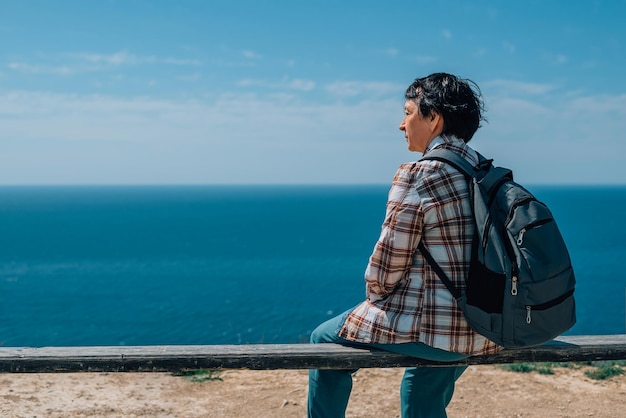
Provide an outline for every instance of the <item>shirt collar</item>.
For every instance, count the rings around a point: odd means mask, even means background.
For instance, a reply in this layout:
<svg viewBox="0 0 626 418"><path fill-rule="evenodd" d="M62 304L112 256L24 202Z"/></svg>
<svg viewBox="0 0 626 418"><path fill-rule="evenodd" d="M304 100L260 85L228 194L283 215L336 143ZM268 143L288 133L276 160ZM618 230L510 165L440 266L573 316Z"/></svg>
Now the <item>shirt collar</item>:
<svg viewBox="0 0 626 418"><path fill-rule="evenodd" d="M423 154L425 154L443 144L449 144L458 143L463 141L454 136L441 134L432 140L428 145L426 149Z"/></svg>

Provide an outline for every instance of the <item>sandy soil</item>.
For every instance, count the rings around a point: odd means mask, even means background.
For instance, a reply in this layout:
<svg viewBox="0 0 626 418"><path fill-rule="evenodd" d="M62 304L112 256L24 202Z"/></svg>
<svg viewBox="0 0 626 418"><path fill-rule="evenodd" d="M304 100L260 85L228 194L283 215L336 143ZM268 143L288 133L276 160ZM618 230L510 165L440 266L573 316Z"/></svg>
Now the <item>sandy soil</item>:
<svg viewBox="0 0 626 418"><path fill-rule="evenodd" d="M255 371L233 370L220 372L220 380L193 382L183 377L162 373L132 373L0 374L0 417L185 417L305 417L307 378L307 371ZM472 366L459 380L454 398L448 410L449 417L626 417L626 374L604 381L597 381L587 378L581 369L555 368L555 375L541 375L537 373L515 373L493 366ZM402 369L365 369L357 372L347 417L399 417L399 400L398 391Z"/></svg>

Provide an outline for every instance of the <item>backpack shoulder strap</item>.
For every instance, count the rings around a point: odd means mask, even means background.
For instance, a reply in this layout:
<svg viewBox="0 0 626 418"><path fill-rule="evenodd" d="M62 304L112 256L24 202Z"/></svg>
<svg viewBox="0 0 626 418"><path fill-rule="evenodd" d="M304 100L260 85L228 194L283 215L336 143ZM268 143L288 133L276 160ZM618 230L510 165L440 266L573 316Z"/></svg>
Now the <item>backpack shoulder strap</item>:
<svg viewBox="0 0 626 418"><path fill-rule="evenodd" d="M484 161L489 162L490 165L490 160L486 160L479 154L479 158L481 162L479 166L475 167L461 155L449 149L435 148L423 156L419 161L428 160L434 160L444 162L449 164L465 175L467 177L471 179L479 172L480 168Z"/></svg>
<svg viewBox="0 0 626 418"><path fill-rule="evenodd" d="M480 180L480 186L485 190L488 195L492 195L499 186L508 181L513 181L513 174L511 170L506 168L500 167L492 167Z"/></svg>
<svg viewBox="0 0 626 418"><path fill-rule="evenodd" d="M455 152L447 149L435 148L422 157L419 161L426 160L435 160L444 162L452 166L465 175L470 180L475 178L480 185L481 189L485 191L487 195L491 196L500 185L508 181L513 181L513 174L510 169L493 166L493 159L487 159L478 152L479 164L474 166L462 156Z"/></svg>
<svg viewBox="0 0 626 418"><path fill-rule="evenodd" d="M455 299L459 299L462 295L460 290L456 288L452 282L445 273L441 267L434 259L430 253L426 248L423 242L424 241L420 241L417 247L428 263Z"/></svg>
<svg viewBox="0 0 626 418"><path fill-rule="evenodd" d="M492 160L485 159L481 154L477 153L479 160L479 165L475 167L461 155L451 150L439 148L435 148L422 157L419 161L428 160L434 160L443 162L450 165L466 176L469 182L477 176L483 168L488 168L491 164ZM417 248L440 279L455 299L459 299L462 295L461 291L457 289L425 246L422 240L420 241Z"/></svg>

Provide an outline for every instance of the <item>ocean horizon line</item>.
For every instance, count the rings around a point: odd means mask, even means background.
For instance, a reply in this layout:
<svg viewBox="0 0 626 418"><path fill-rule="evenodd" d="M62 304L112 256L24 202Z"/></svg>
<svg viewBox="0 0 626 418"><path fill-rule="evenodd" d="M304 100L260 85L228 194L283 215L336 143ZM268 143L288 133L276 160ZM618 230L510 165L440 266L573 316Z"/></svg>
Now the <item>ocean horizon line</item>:
<svg viewBox="0 0 626 418"><path fill-rule="evenodd" d="M283 187L287 188L292 187L370 187L391 186L391 179L387 182L375 183L90 183L38 184L4 184L0 183L0 188L166 188L185 187L189 188L216 187L222 188L229 187ZM626 183L528 183L520 182L520 184L529 187L547 187L552 188L556 187L569 188L626 188Z"/></svg>

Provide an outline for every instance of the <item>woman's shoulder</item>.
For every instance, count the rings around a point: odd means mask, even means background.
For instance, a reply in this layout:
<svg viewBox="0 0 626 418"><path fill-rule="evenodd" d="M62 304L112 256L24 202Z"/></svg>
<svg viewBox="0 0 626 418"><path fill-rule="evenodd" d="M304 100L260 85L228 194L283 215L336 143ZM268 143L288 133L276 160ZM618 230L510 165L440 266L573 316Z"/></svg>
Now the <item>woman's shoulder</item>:
<svg viewBox="0 0 626 418"><path fill-rule="evenodd" d="M394 177L393 184L396 187L408 189L414 189L423 197L435 198L435 199L450 195L455 195L464 190L467 186L467 181L462 173L445 163L440 161L432 160L423 160L401 164Z"/></svg>
<svg viewBox="0 0 626 418"><path fill-rule="evenodd" d="M394 180L404 180L408 182L414 183L425 177L443 174L441 170L445 164L435 160L424 160L422 161L408 162L400 165L395 174Z"/></svg>
<svg viewBox="0 0 626 418"><path fill-rule="evenodd" d="M418 172L418 168L419 162L407 162L400 165L396 172L394 176L393 182L394 184L401 183L405 183L409 184L414 182L416 177L416 173Z"/></svg>

